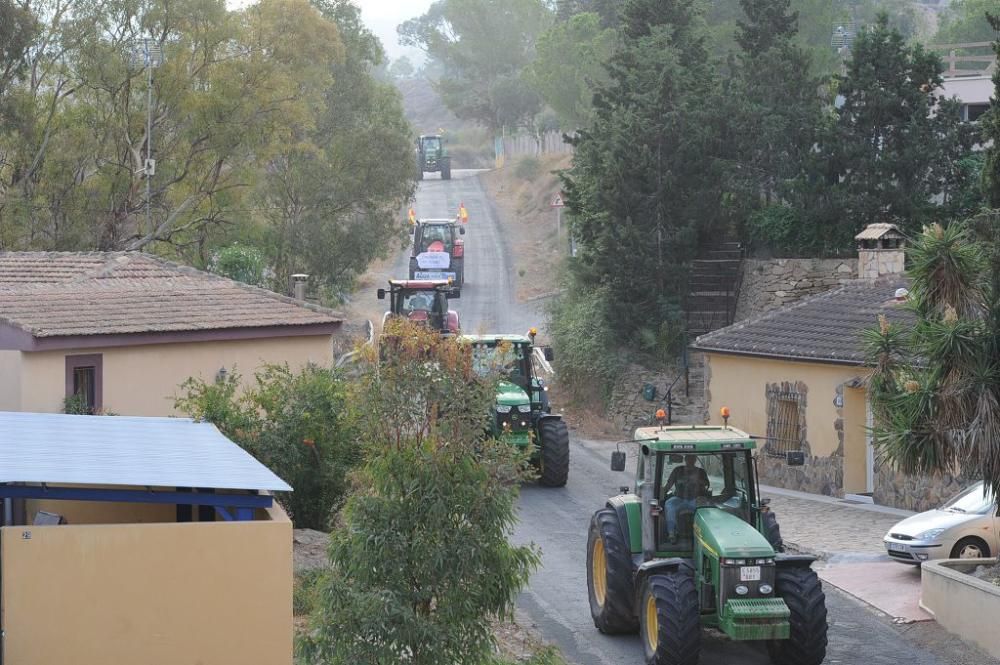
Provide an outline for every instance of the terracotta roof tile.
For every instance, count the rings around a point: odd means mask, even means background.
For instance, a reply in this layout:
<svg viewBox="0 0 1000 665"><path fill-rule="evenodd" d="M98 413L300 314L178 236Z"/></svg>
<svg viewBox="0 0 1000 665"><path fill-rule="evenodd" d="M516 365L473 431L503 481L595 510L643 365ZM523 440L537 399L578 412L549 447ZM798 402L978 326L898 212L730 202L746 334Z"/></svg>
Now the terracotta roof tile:
<svg viewBox="0 0 1000 665"><path fill-rule="evenodd" d="M858 365L865 362L865 351L861 334L863 330L877 326L879 314L884 314L890 322L911 322L916 318L903 304L895 300L896 289L907 285L903 278L873 284L856 280L829 291L698 337L692 347L698 350L757 356Z"/></svg>
<svg viewBox="0 0 1000 665"><path fill-rule="evenodd" d="M341 323L343 317L339 313L215 275L134 252L100 253L0 252L0 321L40 337L167 332Z"/></svg>

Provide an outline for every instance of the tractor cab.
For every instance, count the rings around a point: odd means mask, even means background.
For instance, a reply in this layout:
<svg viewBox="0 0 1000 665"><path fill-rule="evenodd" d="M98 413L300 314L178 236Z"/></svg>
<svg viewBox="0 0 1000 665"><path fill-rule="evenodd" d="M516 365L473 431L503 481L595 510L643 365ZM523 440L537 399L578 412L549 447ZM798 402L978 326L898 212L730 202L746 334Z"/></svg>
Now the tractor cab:
<svg viewBox="0 0 1000 665"><path fill-rule="evenodd" d="M389 289L379 289L377 295L380 300L389 297L389 309L383 317L383 329L389 316L399 316L431 327L444 333L457 334L460 328L458 313L449 309L448 299L460 298L460 293L450 280L389 280Z"/></svg>
<svg viewBox="0 0 1000 665"><path fill-rule="evenodd" d="M760 495L754 465L755 438L726 424L722 426L639 427L629 444L637 447L634 493L625 487L593 515L588 538L588 590L592 617L597 628L606 633L640 632L647 665L697 663L703 626L715 628L735 640L763 641L775 665L820 665L825 658L827 639L825 600L820 580L811 567L813 556L785 554L776 518ZM620 449L612 454L612 470L623 471L628 453ZM792 466L804 463L803 453L789 454L785 460ZM728 408L722 408L723 421L728 421Z"/></svg>
<svg viewBox="0 0 1000 665"><path fill-rule="evenodd" d="M423 179L424 172L440 172L442 180L449 180L451 176L451 167L450 158L447 154L443 137L439 135L421 135L416 141L416 155L418 175L418 179Z"/></svg>
<svg viewBox="0 0 1000 665"><path fill-rule="evenodd" d="M419 219L413 226L413 247L410 259L409 272L410 279L423 280L453 280L454 284L460 287L464 284L464 240L458 236L465 235L465 227L457 225L453 219Z"/></svg>
<svg viewBox="0 0 1000 665"><path fill-rule="evenodd" d="M635 440L640 441L640 453L637 460L637 493L652 496L658 507L651 511L653 548L657 552L692 552L695 544L695 514L704 509L713 508L735 517L756 535L757 489L754 482L752 453L756 443L746 434L733 428L700 429L692 431L692 427L649 427L636 429ZM764 549L770 552L770 546L763 540ZM698 435L704 436L704 441L697 441Z"/></svg>
<svg viewBox="0 0 1000 665"><path fill-rule="evenodd" d="M531 450L531 461L538 468L540 482L547 486L564 486L567 479L569 459L569 438L566 424L558 414L553 414L548 395L548 388L537 372L534 340L536 331L532 328L527 335L502 334L480 335L463 335L462 340L470 345L474 370L481 376L499 375L491 427L493 436L517 447ZM545 363L553 359L551 347L541 347Z"/></svg>

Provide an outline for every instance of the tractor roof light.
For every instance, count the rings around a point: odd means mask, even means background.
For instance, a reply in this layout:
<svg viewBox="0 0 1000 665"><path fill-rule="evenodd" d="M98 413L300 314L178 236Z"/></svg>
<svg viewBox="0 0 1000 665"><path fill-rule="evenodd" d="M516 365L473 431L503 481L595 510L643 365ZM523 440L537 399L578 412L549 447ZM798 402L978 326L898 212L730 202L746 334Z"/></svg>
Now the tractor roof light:
<svg viewBox="0 0 1000 665"><path fill-rule="evenodd" d="M730 415L730 409L726 406L722 406L720 410L720 415L724 422L724 427L728 427L728 422Z"/></svg>
<svg viewBox="0 0 1000 665"><path fill-rule="evenodd" d="M537 333L538 332L536 327L530 327L528 331L528 335L533 341Z"/></svg>
<svg viewBox="0 0 1000 665"><path fill-rule="evenodd" d="M663 427L667 417L666 411L663 408L659 408L655 413L655 418L660 424L661 428Z"/></svg>

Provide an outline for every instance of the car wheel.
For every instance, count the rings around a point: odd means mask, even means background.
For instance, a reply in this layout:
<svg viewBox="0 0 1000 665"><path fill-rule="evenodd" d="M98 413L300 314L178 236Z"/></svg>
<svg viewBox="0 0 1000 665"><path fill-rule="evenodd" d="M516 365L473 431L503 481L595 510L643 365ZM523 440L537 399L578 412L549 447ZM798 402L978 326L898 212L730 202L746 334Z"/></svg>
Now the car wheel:
<svg viewBox="0 0 1000 665"><path fill-rule="evenodd" d="M950 558L984 558L990 556L990 551L988 545L980 539L975 537L966 537L958 541L952 549Z"/></svg>

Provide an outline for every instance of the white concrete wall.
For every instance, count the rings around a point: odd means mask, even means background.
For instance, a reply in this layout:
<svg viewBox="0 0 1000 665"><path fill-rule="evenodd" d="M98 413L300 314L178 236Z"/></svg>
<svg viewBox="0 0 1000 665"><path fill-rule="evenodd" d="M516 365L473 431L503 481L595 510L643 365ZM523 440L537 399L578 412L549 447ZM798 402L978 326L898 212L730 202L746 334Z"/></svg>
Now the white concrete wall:
<svg viewBox="0 0 1000 665"><path fill-rule="evenodd" d="M1000 589L990 583L974 578L965 572L981 564L991 565L998 563L996 558L979 560L971 564L966 561L952 560L927 561L922 565L920 606L932 614L940 625L950 632L976 644L993 656L1000 658L1000 633L997 629L996 619L1000 614Z"/></svg>

